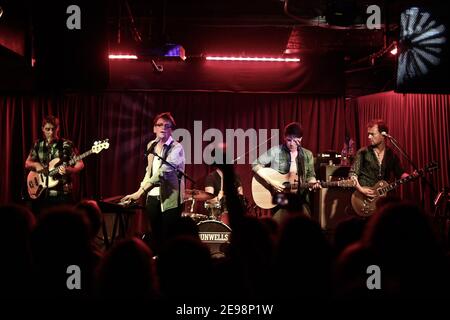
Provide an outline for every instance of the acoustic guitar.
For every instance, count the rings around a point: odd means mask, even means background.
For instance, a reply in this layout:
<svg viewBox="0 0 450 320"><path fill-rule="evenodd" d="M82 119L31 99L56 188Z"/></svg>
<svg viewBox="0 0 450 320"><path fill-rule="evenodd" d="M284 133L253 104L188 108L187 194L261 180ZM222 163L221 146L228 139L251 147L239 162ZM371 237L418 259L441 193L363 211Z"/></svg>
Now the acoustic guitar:
<svg viewBox="0 0 450 320"><path fill-rule="evenodd" d="M283 193L297 193L299 188L311 188L315 183L298 183L298 175L289 173L285 174L282 174L271 168L261 168L254 176L252 180L252 194L255 204L259 207L265 209L270 209L275 207L277 203L273 203L272 199L278 192L259 175L261 173L272 180L278 181L285 186ZM345 187L347 188L355 186L355 181L350 179L343 180L324 182L319 182L323 188L336 187Z"/></svg>

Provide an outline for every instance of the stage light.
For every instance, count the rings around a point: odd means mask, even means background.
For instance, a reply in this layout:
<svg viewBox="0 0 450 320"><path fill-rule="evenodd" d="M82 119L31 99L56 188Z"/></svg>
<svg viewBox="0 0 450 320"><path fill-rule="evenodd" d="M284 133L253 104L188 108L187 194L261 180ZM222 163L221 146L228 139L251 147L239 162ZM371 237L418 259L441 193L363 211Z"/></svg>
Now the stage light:
<svg viewBox="0 0 450 320"><path fill-rule="evenodd" d="M138 55L144 59L149 59L156 58L160 60L179 60L183 61L186 60L186 55L185 50L182 45L176 44L163 44L165 45L153 46L142 46L139 48L137 50Z"/></svg>
<svg viewBox="0 0 450 320"><path fill-rule="evenodd" d="M447 72L450 60L449 21L444 9L440 5L426 7L410 7L402 12L400 18L400 33L398 47L397 92L419 92L423 93L450 92L450 81Z"/></svg>
<svg viewBox="0 0 450 320"><path fill-rule="evenodd" d="M109 57L109 59L126 60L135 60L139 58L135 55L129 54L110 54Z"/></svg>
<svg viewBox="0 0 450 320"><path fill-rule="evenodd" d="M396 46L390 51L391 55L396 55L398 53L398 49Z"/></svg>
<svg viewBox="0 0 450 320"><path fill-rule="evenodd" d="M237 57L229 56L231 57L221 56L206 56L206 60L213 61L240 61L261 62L300 62L300 58L286 58L264 57Z"/></svg>
<svg viewBox="0 0 450 320"><path fill-rule="evenodd" d="M180 60L184 61L186 58L185 51L183 47L179 45L171 44L166 44L162 46L153 46L155 47L148 46L144 46L131 50L136 54L124 53L109 54L109 59L127 59L152 60L156 58L159 60ZM117 50L117 49L113 51L119 51L126 52L126 50Z"/></svg>

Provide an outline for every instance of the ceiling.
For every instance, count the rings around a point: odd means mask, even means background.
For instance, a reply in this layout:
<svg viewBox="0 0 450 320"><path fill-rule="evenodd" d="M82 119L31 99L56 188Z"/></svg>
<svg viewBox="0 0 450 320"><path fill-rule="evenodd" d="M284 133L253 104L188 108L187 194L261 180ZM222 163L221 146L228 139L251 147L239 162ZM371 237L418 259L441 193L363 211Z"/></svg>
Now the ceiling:
<svg viewBox="0 0 450 320"><path fill-rule="evenodd" d="M107 29L107 35L110 51L118 46L123 47L148 46L170 43L180 44L184 47L188 58L210 55L250 55L269 56L317 54L336 54L341 55L347 71L357 70L362 67L374 67L373 57L379 58L380 52L396 38L398 12L406 1L388 1L336 0L307 1L303 0L191 0L62 0L57 3L60 8L73 3L80 3L81 9L94 7L96 11L104 13ZM36 32L29 26L31 11L27 6L28 1L24 0L10 1L0 0L0 7L4 7L4 14L0 21L0 45L24 56L30 51L30 36L27 31ZM382 10L382 29L368 30L363 23L368 15L364 12L368 5L378 3ZM45 14L55 14L61 10L55 8L55 2L48 0L32 1ZM384 62L393 65L393 59ZM47 5L51 10L46 11Z"/></svg>
<svg viewBox="0 0 450 320"><path fill-rule="evenodd" d="M319 18L314 16L315 13L328 14L327 18L332 19L331 15L322 10L319 4L328 1L317 1L318 5L305 5L306 1L293 0L285 2L278 0L211 0L207 1L201 0L192 1L170 0L151 1L137 0L118 0L110 2L108 22L110 46L121 44L170 42L182 45L186 50L186 56L192 56L211 54L259 55L279 56L285 54L298 55L310 53L322 53L337 52L343 55L349 61L354 61L378 51L385 45L385 32L381 30L369 30L357 23L362 20L367 1L350 1L358 4L358 14L352 14L353 19L347 21L345 26L327 24L325 17Z"/></svg>

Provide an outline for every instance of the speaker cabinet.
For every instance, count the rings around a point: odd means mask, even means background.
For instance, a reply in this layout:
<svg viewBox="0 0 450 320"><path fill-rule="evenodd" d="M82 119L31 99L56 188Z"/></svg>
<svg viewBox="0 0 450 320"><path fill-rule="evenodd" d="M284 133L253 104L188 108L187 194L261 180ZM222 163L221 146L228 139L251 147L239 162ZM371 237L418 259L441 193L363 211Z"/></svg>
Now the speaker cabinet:
<svg viewBox="0 0 450 320"><path fill-rule="evenodd" d="M315 208L318 208L318 221L323 229L327 231L333 231L340 222L350 217L352 212L351 205L351 196L353 192L353 188L323 188L316 193L315 200ZM322 165L320 167L318 176L321 181L333 181L341 179L348 179L348 175L350 168L349 166Z"/></svg>
<svg viewBox="0 0 450 320"><path fill-rule="evenodd" d="M334 188L328 189L320 189L318 197L319 222L323 230L333 231L340 222L346 219L351 217L351 196L354 189Z"/></svg>

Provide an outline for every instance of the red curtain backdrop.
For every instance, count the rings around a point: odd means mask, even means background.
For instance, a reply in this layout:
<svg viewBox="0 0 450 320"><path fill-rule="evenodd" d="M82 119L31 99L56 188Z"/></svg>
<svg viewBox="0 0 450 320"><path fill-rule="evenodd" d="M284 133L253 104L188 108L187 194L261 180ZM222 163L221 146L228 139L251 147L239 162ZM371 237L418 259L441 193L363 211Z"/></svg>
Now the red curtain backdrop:
<svg viewBox="0 0 450 320"><path fill-rule="evenodd" d="M82 153L90 148L95 140L109 138L111 144L109 149L85 159L85 168L79 175L78 197L110 197L135 191L144 174L146 162L144 155L146 144L152 137L152 120L155 114L164 111L172 112L177 122L178 128L184 128L194 134L194 121L202 121L203 132L210 128L218 128L225 135L225 129L272 129L281 129L291 121L302 121L305 130L304 139L304 146L316 153L321 150L340 149L344 140L346 115L344 101L341 97L319 97L288 94L186 93L168 93L136 92L120 93L110 92L100 95L83 95L75 94L52 97L5 97L1 100L0 109L2 113L1 124L1 141L4 147L4 155L1 160L4 174L0 180L2 192L0 202L19 201L25 176L23 165L34 140L40 137L40 127L43 116L52 113L61 119L61 136L71 139ZM197 187L203 187L203 178L208 172L208 166L204 165L187 165L186 172L198 182ZM250 198L251 169L249 164L237 165L237 172L242 178L246 195ZM203 147L210 143L205 141Z"/></svg>
<svg viewBox="0 0 450 320"><path fill-rule="evenodd" d="M449 186L449 178L450 112L450 95L426 94L399 94L392 92L386 92L358 98L349 102L349 111L356 116L355 126L357 139L362 146L368 143L366 124L373 118L384 118L389 128L389 132L399 143L420 169L432 161L437 161L440 169L432 175L425 175L437 191ZM418 182L411 182L400 189L401 195L407 199L419 201L423 192L425 207L429 208L435 194L431 194L428 186ZM402 163L408 172L414 171L407 161L403 158Z"/></svg>
<svg viewBox="0 0 450 320"><path fill-rule="evenodd" d="M203 131L214 127L225 133L225 129L282 129L289 121L301 121L304 127L304 146L315 153L327 150L341 150L346 130L361 145L367 145L365 124L372 118L385 118L391 132L420 167L432 160L439 161L440 169L430 180L437 190L449 185L449 128L450 116L448 95L403 95L390 92L363 97L344 103L344 98L332 96L314 96L291 94L186 93L135 92L110 92L99 94L69 94L53 96L5 96L0 99L1 123L0 138L3 151L1 159L0 202L20 201L25 177L23 165L34 140L40 137L40 125L44 115L53 114L61 118L61 135L72 140L81 152L89 150L95 140L110 138L110 148L85 159L86 166L77 179L79 197L108 197L134 192L144 173L145 163L144 152L147 141L152 138L152 119L157 112L172 111L179 128L184 128L193 134L194 120L202 121ZM202 187L203 179L209 170L207 165L187 165L186 172L198 182L197 187ZM250 189L251 174L250 165L237 165L237 171L243 181L246 196L251 200ZM403 192L407 198L419 199L423 187L417 181L408 185ZM411 166L404 165L410 172ZM202 142L205 147L210 142Z"/></svg>

